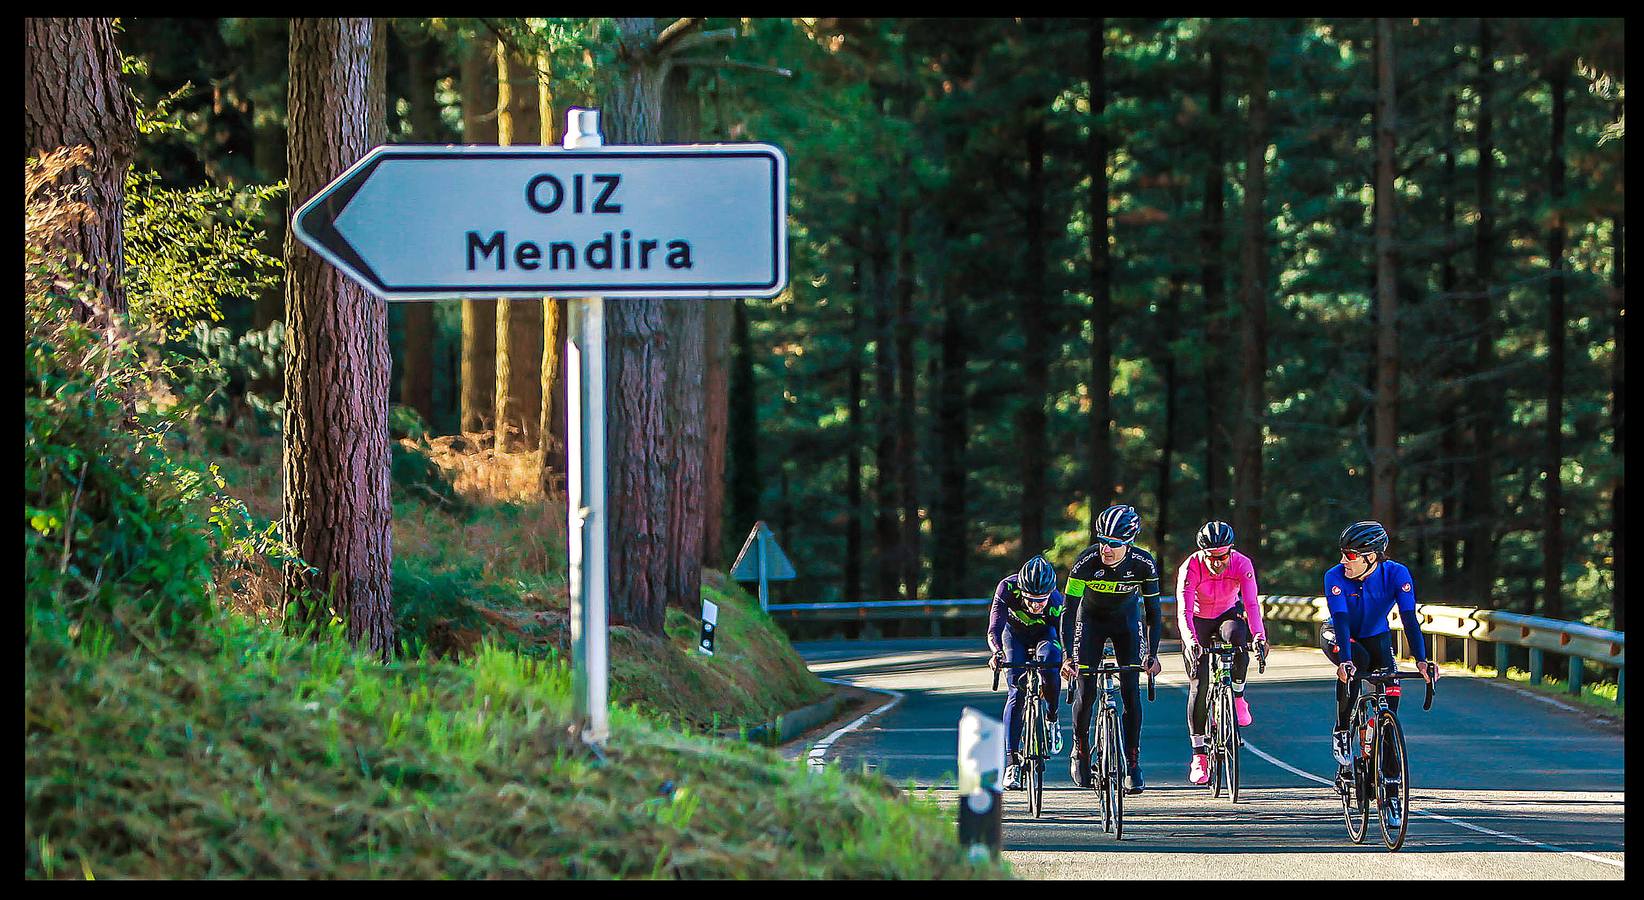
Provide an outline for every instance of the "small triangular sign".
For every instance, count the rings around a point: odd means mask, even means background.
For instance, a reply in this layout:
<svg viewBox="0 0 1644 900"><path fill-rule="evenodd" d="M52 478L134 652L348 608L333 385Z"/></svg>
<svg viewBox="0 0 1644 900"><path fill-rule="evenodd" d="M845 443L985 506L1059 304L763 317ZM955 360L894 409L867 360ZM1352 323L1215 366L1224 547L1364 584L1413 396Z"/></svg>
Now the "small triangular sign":
<svg viewBox="0 0 1644 900"><path fill-rule="evenodd" d="M756 540L763 546L765 561L765 577L767 581L792 580L797 577L796 570L777 543L772 533L763 521L758 521L750 532L731 570L731 576L734 580L746 582L759 580L759 554L756 547Z"/></svg>

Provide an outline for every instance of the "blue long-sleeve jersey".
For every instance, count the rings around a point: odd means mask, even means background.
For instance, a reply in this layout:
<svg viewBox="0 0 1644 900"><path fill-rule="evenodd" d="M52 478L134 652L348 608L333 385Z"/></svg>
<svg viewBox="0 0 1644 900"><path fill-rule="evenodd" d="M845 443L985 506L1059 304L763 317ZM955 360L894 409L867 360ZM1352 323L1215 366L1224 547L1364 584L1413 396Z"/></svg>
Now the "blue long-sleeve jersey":
<svg viewBox="0 0 1644 900"><path fill-rule="evenodd" d="M1345 650L1351 639L1373 637L1389 631L1388 614L1397 606L1411 650L1420 662L1427 659L1412 575L1404 565L1392 560L1382 560L1363 580L1357 581L1347 577L1341 564L1332 567L1324 576L1325 597L1339 645Z"/></svg>
<svg viewBox="0 0 1644 900"><path fill-rule="evenodd" d="M1066 601L1061 591L1053 588L1047 608L1043 613L1035 614L1028 610L1018 583L1019 575L1011 574L998 583L990 608L988 635L990 648L996 652L1003 648L1003 632L1008 621L1013 624L1013 631L1030 646L1042 640L1050 640L1060 648L1063 644L1057 626Z"/></svg>

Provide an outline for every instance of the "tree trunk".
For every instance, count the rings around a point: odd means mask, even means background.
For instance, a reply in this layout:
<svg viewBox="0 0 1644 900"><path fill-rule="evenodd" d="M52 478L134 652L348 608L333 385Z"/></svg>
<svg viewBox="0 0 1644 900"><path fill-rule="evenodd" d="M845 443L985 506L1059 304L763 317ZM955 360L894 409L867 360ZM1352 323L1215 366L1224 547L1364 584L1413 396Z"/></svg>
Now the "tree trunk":
<svg viewBox="0 0 1644 900"><path fill-rule="evenodd" d="M1164 386L1164 431L1161 443L1157 495L1157 540L1162 560L1167 543L1172 539L1172 519L1171 514L1172 484L1175 462L1174 457L1177 433L1177 382L1175 356L1169 345L1169 339L1179 325L1178 318L1184 278L1179 270L1170 272L1168 291L1160 306L1158 320L1161 330L1160 361ZM1178 189L1175 207L1178 212L1182 207Z"/></svg>
<svg viewBox="0 0 1644 900"><path fill-rule="evenodd" d="M734 300L730 302L732 312L732 352L729 385L728 445L731 477L729 481L732 538L740 541L746 529L750 529L759 518L763 485L759 459L758 403L748 313L745 300Z"/></svg>
<svg viewBox="0 0 1644 900"><path fill-rule="evenodd" d="M1092 302L1089 318L1092 328L1090 393L1092 404L1090 419L1091 436L1088 524L1091 543L1096 541L1095 525L1097 517L1107 504L1115 484L1111 434L1111 279L1108 218L1107 140L1103 118L1107 104L1104 66L1105 18L1098 17L1091 20L1088 37L1090 124L1088 143L1088 162L1091 180L1089 199Z"/></svg>
<svg viewBox="0 0 1644 900"><path fill-rule="evenodd" d="M904 599L916 599L918 595L921 552L920 522L917 495L915 404L917 386L914 344L915 331L913 301L915 285L911 210L904 198L898 215L897 310L894 329L897 346L898 389L896 461L902 520L899 560L899 567Z"/></svg>
<svg viewBox="0 0 1644 900"><path fill-rule="evenodd" d="M1497 329L1491 296L1492 285L1494 201L1492 183L1493 157L1490 101L1493 60L1488 19L1480 19L1478 79L1476 90L1479 106L1476 136L1478 155L1476 196L1478 219L1475 234L1475 271L1472 303L1476 333L1469 407L1473 422L1472 458L1468 478L1467 517L1470 523L1466 549L1467 578L1473 606L1491 608L1495 579L1494 525L1497 517L1494 487L1495 423L1499 404L1497 389L1499 375L1495 372L1494 345Z"/></svg>
<svg viewBox="0 0 1644 900"><path fill-rule="evenodd" d="M1624 264L1624 215L1616 215L1613 226L1613 257L1612 280L1614 303L1613 325L1615 352L1612 368L1612 385L1613 397L1611 415L1614 454L1617 461L1615 481L1612 493L1612 534L1611 565L1613 577L1612 594L1612 630L1624 630L1624 484L1624 337L1625 315Z"/></svg>
<svg viewBox="0 0 1644 900"><path fill-rule="evenodd" d="M1563 589L1564 548L1563 544L1562 435L1564 397L1566 325L1565 298L1565 166L1563 148L1566 119L1566 95L1570 61L1554 59L1550 67L1549 84L1552 95L1551 141L1548 168L1548 185L1552 214L1548 237L1548 257L1550 270L1548 320L1548 400L1544 457L1543 582L1542 615L1552 618L1564 618Z"/></svg>
<svg viewBox="0 0 1644 900"><path fill-rule="evenodd" d="M392 603L387 403L390 363L386 332L386 305L289 235L286 248L290 348L286 368L284 531L303 561L285 565L285 599L292 623L322 621L333 611L344 619L349 640L387 661L395 651L395 621ZM289 163L292 196L312 196L384 138L384 19L293 19L290 38Z"/></svg>
<svg viewBox="0 0 1644 900"><path fill-rule="evenodd" d="M405 335L400 392L401 403L414 409L430 424L433 420L433 371L434 305L430 303L410 303L403 306ZM415 142L437 142L441 136L435 67L437 63L438 46L430 39L414 43L404 42L408 67L411 137Z"/></svg>
<svg viewBox="0 0 1644 900"><path fill-rule="evenodd" d="M568 304L564 299L543 298L541 312L543 325L542 354L540 364L540 418L538 430L542 460L540 487L546 497L566 490L568 408L566 394L566 343L568 335ZM561 144L563 130L559 124L561 111L555 105L550 74L551 56L544 50L538 53L536 61L541 145L547 147Z"/></svg>
<svg viewBox="0 0 1644 900"><path fill-rule="evenodd" d="M1398 302L1394 250L1395 219L1396 215L1394 191L1396 133L1397 135L1393 26L1390 18L1376 19L1376 58L1377 88L1375 137L1377 150L1377 167L1374 210L1377 296L1376 367L1371 515L1390 531L1396 533L1398 445L1397 419L1400 367L1398 344Z"/></svg>
<svg viewBox="0 0 1644 900"><path fill-rule="evenodd" d="M540 446L541 392L540 364L542 359L543 307L538 299L497 299L495 308L496 350L494 402L497 427L496 446L499 452L521 452ZM505 146L539 142L540 129L533 67L499 42L496 53L498 85L498 144Z"/></svg>
<svg viewBox="0 0 1644 900"><path fill-rule="evenodd" d="M669 531L673 508L668 469L676 463L675 436L667 430L669 398L666 308L662 299L626 298L607 304L607 400L610 592L614 623L623 622L654 635L662 634L671 575ZM665 65L653 52L656 35L654 18L618 18L619 67L608 98L605 132L609 144L658 144L661 137Z"/></svg>
<svg viewBox="0 0 1644 900"><path fill-rule="evenodd" d="M847 456L845 490L847 512L846 543L842 592L842 599L847 601L860 596L861 584L862 534L861 519L861 446L862 434L860 409L862 401L863 336L862 331L863 280L861 276L861 262L853 262L851 285L851 336L848 352ZM941 543L938 539L937 554L941 552Z"/></svg>
<svg viewBox="0 0 1644 900"><path fill-rule="evenodd" d="M705 427L705 327L706 299L690 299L664 303L668 390L665 432L670 439L673 456L668 473L668 491L672 506L669 521L667 558L670 570L666 601L699 618L702 613L701 581L704 534L705 461L707 438ZM689 89L689 71L683 67L673 67L666 77L661 139L669 143L695 143L700 137L700 100Z"/></svg>
<svg viewBox="0 0 1644 900"><path fill-rule="evenodd" d="M1022 404L1018 418L1021 542L1019 556L1026 558L1045 548L1045 531L1046 411L1049 357L1045 279L1046 264L1044 151L1045 137L1044 110L1041 98L1030 98L1026 105L1025 140L1028 168L1025 202L1024 282L1020 308L1024 342Z"/></svg>
<svg viewBox="0 0 1644 900"><path fill-rule="evenodd" d="M1236 482L1235 489L1234 529L1246 550L1259 550L1261 546L1263 454L1265 412L1266 326L1267 310L1265 278L1266 261L1265 218L1263 211L1265 192L1265 158L1267 143L1267 50L1259 47L1251 54L1249 104L1241 255L1240 380L1240 410L1234 433Z"/></svg>
<svg viewBox="0 0 1644 900"><path fill-rule="evenodd" d="M59 148L83 145L91 149L90 163L66 174L60 184L84 187L82 199L94 213L63 239L63 249L84 259L91 282L100 290L115 313L127 309L122 239L124 180L135 150L135 108L128 89L121 80L121 60L109 18L24 18L25 155L38 157Z"/></svg>
<svg viewBox="0 0 1644 900"><path fill-rule="evenodd" d="M286 111L278 105L271 109L255 111L253 138L253 164L258 179L266 184L286 180ZM276 33L260 37L255 44L259 71L272 72L287 65L289 24L284 20L273 20L279 25ZM285 225L289 196L281 195L269 199L265 205L263 222L266 236L262 244L263 251L273 257L283 253ZM284 281L264 290L255 300L253 311L253 329L259 331L267 329L274 321L284 321ZM253 383L253 391L278 394L282 386L274 380Z"/></svg>
<svg viewBox="0 0 1644 900"><path fill-rule="evenodd" d="M1225 365L1218 354L1211 352L1210 333L1226 315L1222 252L1224 209L1224 162L1222 144L1223 59L1221 50L1213 46L1209 52L1208 117L1210 127L1208 136L1209 168L1205 174L1203 224L1201 235L1201 280L1204 305L1199 324L1207 332L1200 344L1206 348L1202 363L1202 376L1205 399L1205 451L1206 519L1225 519L1229 498L1226 486L1226 429L1219 400L1226 393L1222 376Z"/></svg>
<svg viewBox="0 0 1644 900"><path fill-rule="evenodd" d="M897 511L896 456L897 437L894 429L896 358L892 309L892 283L889 254L884 241L875 241L872 259L875 338L875 379L877 399L875 414L877 437L875 456L876 478L877 599L898 599L900 592L899 587L900 531ZM881 195L881 208L888 203Z"/></svg>
<svg viewBox="0 0 1644 900"><path fill-rule="evenodd" d="M1441 440L1441 476L1444 487L1441 500L1441 515L1444 528L1440 539L1441 579L1446 595L1454 593L1459 572L1459 545L1456 537L1459 509L1458 498L1464 467L1459 460L1458 423L1452 420L1444 424ZM1454 257L1459 244L1456 228L1455 199L1457 194L1455 140L1459 104L1456 89L1448 91L1443 192L1444 248L1440 273L1441 301L1448 307L1455 305L1457 282ZM1444 394L1452 408L1460 405L1452 376L1457 370L1454 359L1447 353L1439 364L1438 373L1445 385Z"/></svg>
<svg viewBox="0 0 1644 900"><path fill-rule="evenodd" d="M724 510L726 493L727 443L729 426L728 405L728 368L734 301L716 299L705 301L705 370L704 377L705 413L704 494L702 507L703 529L703 566L723 568L731 563L724 545ZM853 377L860 378L860 373L853 373Z"/></svg>
<svg viewBox="0 0 1644 900"><path fill-rule="evenodd" d="M939 596L952 596L939 588L943 584L949 585L951 590L962 590L966 582L968 556L966 506L967 393L966 298L960 287L962 279L951 274L940 278L943 315L940 337L941 349L937 387L935 434L937 497L933 519L932 589ZM957 246L958 235L950 223L944 246Z"/></svg>
<svg viewBox="0 0 1644 900"><path fill-rule="evenodd" d="M463 299L462 304L462 333L460 430L470 433L490 431L495 425L494 409L496 338L495 299ZM464 129L463 142L469 144L494 144L497 138L494 74L495 40L477 36L462 63L461 81Z"/></svg>

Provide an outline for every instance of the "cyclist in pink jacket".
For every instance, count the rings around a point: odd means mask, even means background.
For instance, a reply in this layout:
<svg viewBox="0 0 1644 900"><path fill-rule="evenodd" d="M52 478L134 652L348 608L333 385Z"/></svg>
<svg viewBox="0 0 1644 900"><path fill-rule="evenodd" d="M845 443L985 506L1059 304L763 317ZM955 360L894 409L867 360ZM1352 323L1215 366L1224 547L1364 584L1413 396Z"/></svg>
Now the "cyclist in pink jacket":
<svg viewBox="0 0 1644 900"><path fill-rule="evenodd" d="M1197 534L1198 552L1189 556L1179 569L1177 588L1178 624L1182 638L1183 658L1190 684L1187 712L1193 753L1189 779L1195 784L1207 784L1209 774L1206 741L1208 678L1208 658L1203 649L1213 635L1238 649L1233 668L1234 706L1239 725L1248 726L1252 721L1249 706L1243 695L1249 660L1247 649L1253 639L1258 656L1265 663L1267 648L1253 565L1248 557L1233 549L1234 532L1226 522L1210 521Z"/></svg>

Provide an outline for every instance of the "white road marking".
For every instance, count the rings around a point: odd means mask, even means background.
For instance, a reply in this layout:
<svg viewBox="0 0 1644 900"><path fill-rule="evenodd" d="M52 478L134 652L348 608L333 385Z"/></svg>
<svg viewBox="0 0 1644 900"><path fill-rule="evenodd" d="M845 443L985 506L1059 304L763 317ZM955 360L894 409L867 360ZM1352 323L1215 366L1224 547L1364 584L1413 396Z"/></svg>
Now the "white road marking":
<svg viewBox="0 0 1644 900"><path fill-rule="evenodd" d="M892 696L891 700L833 732L810 748L807 754L807 766L813 769L819 769L825 766L827 751L839 738L864 724L868 720L889 710L902 700L904 694L894 690L875 688L863 688ZM844 680L833 678L822 678L826 682L856 687L863 687Z"/></svg>

